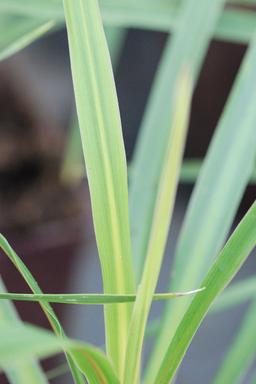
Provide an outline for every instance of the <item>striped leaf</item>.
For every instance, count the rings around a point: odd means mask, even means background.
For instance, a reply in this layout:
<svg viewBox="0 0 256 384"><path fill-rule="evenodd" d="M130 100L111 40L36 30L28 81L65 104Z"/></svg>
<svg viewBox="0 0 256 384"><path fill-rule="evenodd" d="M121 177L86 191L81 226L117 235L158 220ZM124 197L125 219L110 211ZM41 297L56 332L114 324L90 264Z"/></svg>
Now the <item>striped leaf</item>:
<svg viewBox="0 0 256 384"><path fill-rule="evenodd" d="M95 232L100 259L105 293L110 294L120 293L125 294L134 292L134 278L132 268L130 236L129 230L127 176L126 162L122 135L121 124L111 64L97 1L93 0L73 2L69 0L64 1L73 79L79 123L90 191ZM112 360L119 374L123 371L124 359L124 345L126 345L129 322L132 308L130 304L119 306L105 306L105 321L107 354Z"/></svg>

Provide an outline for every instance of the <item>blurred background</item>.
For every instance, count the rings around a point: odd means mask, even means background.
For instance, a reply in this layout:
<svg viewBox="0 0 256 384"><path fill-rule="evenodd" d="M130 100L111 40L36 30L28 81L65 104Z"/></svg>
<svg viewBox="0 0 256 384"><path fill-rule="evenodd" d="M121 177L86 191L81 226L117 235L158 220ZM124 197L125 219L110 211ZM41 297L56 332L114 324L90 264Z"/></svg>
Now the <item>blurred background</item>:
<svg viewBox="0 0 256 384"><path fill-rule="evenodd" d="M0 62L0 230L8 239L34 275L45 293L65 293L100 292L102 288L100 271L92 224L89 193L86 178L80 179L65 176L64 163L71 128L74 124L75 109L66 34L63 30L49 34L13 57ZM139 30L130 30L123 35L121 53L115 57L115 76L123 127L123 132L128 162L131 158L142 116L154 75L166 41L166 34ZM214 131L247 46L216 41L212 40L193 99L191 119L185 154L186 158L203 159ZM247 306L245 304L227 312L208 316L196 336L180 370L176 384L208 384L218 366ZM54 305L68 335L101 345L103 344L103 320L101 307ZM193 183L180 183L173 221L167 248L167 256L162 269L159 291L166 289L175 243L188 201L193 188ZM0 257L1 274L10 292L28 292L26 284L1 252ZM42 326L49 327L38 305L30 303L16 304L23 320ZM256 187L252 183L247 189L239 209L236 220L242 217L255 198ZM256 272L256 261L252 256L238 275L237 279ZM71 379L67 374L51 381L55 383L70 383ZM65 361L61 357L53 362L45 362L47 370ZM154 304L151 317L157 316L162 306ZM0 383L7 382L2 375Z"/></svg>

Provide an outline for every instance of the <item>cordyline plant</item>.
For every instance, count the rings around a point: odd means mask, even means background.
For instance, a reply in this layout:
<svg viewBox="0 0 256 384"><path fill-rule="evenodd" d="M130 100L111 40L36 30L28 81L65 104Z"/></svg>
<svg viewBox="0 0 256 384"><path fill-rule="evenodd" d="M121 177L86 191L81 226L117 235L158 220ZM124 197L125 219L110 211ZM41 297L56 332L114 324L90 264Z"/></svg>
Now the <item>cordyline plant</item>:
<svg viewBox="0 0 256 384"><path fill-rule="evenodd" d="M256 244L256 204L254 203L225 243L244 191L253 173L256 150L256 41L253 35L256 28L256 15L245 8L234 8L234 2L255 6L256 0L231 1L226 9L224 0L184 0L179 2L163 0L101 0L62 0L15 0L0 0L1 19L0 56L4 59L52 29L60 28L66 23L78 119L90 191L94 226L102 273L104 294L43 294L30 272L3 236L0 237L0 246L25 279L33 293L27 294L7 293L1 281L0 308L0 365L11 383L47 383L49 379L36 360L64 350L74 383L85 383L162 384L171 382L196 332L207 313L228 308L254 296L256 292L256 279L252 278L234 284L215 300L238 271ZM169 293L155 294L180 177L194 179L198 167L197 163L187 163L181 166L189 118L191 99L210 41L213 37L228 41L248 43L248 47L227 102L200 170L177 243ZM107 35L113 63L122 44L125 28L134 27L172 32L167 42L147 104L132 162L128 195L126 162L119 111L110 57L102 23L107 25ZM105 350L68 339L50 303L93 304L104 305L105 327ZM254 301L246 314L244 321L213 383L239 383L255 355L255 330L256 306ZM11 302L3 299L30 301L38 301L56 334L21 323ZM165 308L155 327L155 340L150 357L143 372L141 366L143 346L152 300L166 300ZM70 169L78 161L71 156L68 162Z"/></svg>

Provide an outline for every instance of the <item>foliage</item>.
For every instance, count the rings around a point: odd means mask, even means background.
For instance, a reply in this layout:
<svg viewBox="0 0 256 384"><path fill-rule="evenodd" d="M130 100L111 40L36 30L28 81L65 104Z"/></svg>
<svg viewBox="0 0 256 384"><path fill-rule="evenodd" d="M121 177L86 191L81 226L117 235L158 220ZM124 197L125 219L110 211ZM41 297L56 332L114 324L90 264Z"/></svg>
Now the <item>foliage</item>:
<svg viewBox="0 0 256 384"><path fill-rule="evenodd" d="M12 384L32 383L39 384L47 383L49 378L42 370L36 360L64 351L75 383L130 383L163 384L172 380L196 332L207 313L227 309L253 297L256 287L254 278L233 284L222 293L256 245L256 204L255 202L226 242L247 182L255 182L256 68L255 13L245 8L236 7L237 3L253 6L256 0L230 0L227 8L224 0L183 0L178 2L163 0L100 0L48 0L1 0L0 59L6 59L43 35L66 25L78 120L74 120L61 177L68 182L79 181L84 173L81 152L82 145L92 204L93 220L103 279L104 293L59 295L43 293L29 270L4 237L0 235L0 246L31 288L32 294L7 293L2 281L0 299L0 366ZM127 169L120 117L111 62L116 65L125 35L125 29L133 27L170 32L152 88L143 119L133 159L129 169L130 183L128 192ZM215 131L205 159L182 161L192 97L202 65L212 38L249 45L231 92ZM72 340L67 337L50 303L104 305L106 351ZM215 383L239 383L255 356L254 327L256 312L254 300L215 379ZM179 181L196 182L177 243L174 261L175 274L170 277L170 293L155 293L161 267ZM14 305L7 300L38 301L56 334L22 323L16 313ZM147 334L148 317L153 300L165 300L165 309L154 331L155 342L142 379L141 374L144 341Z"/></svg>

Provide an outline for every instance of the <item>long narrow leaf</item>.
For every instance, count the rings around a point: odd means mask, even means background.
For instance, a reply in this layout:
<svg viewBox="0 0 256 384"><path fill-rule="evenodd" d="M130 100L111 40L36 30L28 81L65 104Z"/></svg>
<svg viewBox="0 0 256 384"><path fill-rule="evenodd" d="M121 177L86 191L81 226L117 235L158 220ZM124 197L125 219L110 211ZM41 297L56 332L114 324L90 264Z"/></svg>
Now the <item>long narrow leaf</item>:
<svg viewBox="0 0 256 384"><path fill-rule="evenodd" d="M104 21L107 25L147 29L167 32L171 30L174 31L178 28L179 20L180 5L176 6L171 2L155 1L151 2L145 1L133 1L129 0L125 2L116 1L117 4L108 1L102 3L102 9ZM220 16L218 22L215 27L214 37L221 40L242 43L247 43L252 37L255 31L256 13L251 11L236 9L226 9Z"/></svg>
<svg viewBox="0 0 256 384"><path fill-rule="evenodd" d="M72 352L72 356L74 356L76 363L79 368L85 375L87 379L90 384L121 384L112 366L107 358L103 354L99 349L91 347L89 348L82 347L77 349L76 347L71 349Z"/></svg>
<svg viewBox="0 0 256 384"><path fill-rule="evenodd" d="M221 248L229 231L237 209L253 169L256 152L256 138L255 134L256 114L255 104L256 100L256 89L254 85L256 80L256 43L254 42L247 53L224 112L220 120L191 199L177 245L174 267L175 272L171 279L170 290L185 290L187 286L198 284ZM164 355L166 348L185 312L190 300L185 299L181 302L167 305L165 315L152 359ZM239 113L243 107L243 114Z"/></svg>
<svg viewBox="0 0 256 384"><path fill-rule="evenodd" d="M74 118L74 121L72 122L67 140L67 143L64 155L63 163L61 173L61 177L64 182L69 183L79 183L85 174L85 167L82 148L81 139L77 118ZM115 71L121 55L122 49L126 36L126 30L121 28L113 28L109 27L104 29L105 31L108 45L111 58L112 65Z"/></svg>
<svg viewBox="0 0 256 384"><path fill-rule="evenodd" d="M110 60L97 1L93 0L83 1L76 1L64 0L71 60L71 64L79 123L86 165L91 197L94 226L101 264L104 289L104 293L120 293L125 294L134 292L134 280L132 268L130 236L129 229L127 177L127 173L125 156L118 105ZM126 345L128 328L132 307L128 304L120 306L106 306L105 311L106 345L108 354L111 358L118 372L122 373L124 361L124 345Z"/></svg>
<svg viewBox="0 0 256 384"><path fill-rule="evenodd" d="M18 256L7 241L1 233L0 236L0 247L4 252L20 273L34 294L44 294L41 290L33 276L27 268L23 262ZM41 302L40 304L54 331L60 338L65 338L65 334L57 317L55 313L49 303L45 302ZM72 357L68 353L67 357L73 377L76 383L79 384L85 383L80 373L75 365Z"/></svg>
<svg viewBox="0 0 256 384"><path fill-rule="evenodd" d="M173 378L180 363L190 344L193 337L212 304L215 299L225 287L238 271L250 253L256 245L256 203L254 203L234 232L219 255L207 274L201 285L205 290L195 297L186 312L181 322L178 327L174 337L169 346L155 380L150 380L146 383L164 384L168 384ZM234 382L225 380L220 383L230 382Z"/></svg>
<svg viewBox="0 0 256 384"><path fill-rule="evenodd" d="M39 19L29 17L19 16L20 17L5 15L7 14L0 14L0 60L5 59L24 48L36 40L47 32L52 29L55 24L54 20L47 21Z"/></svg>
<svg viewBox="0 0 256 384"><path fill-rule="evenodd" d="M256 295L256 277L250 277L237 282L232 284L224 290L224 292L218 297L209 311L209 314L215 313L227 310L251 300L255 299ZM148 326L146 332L146 337L155 337L158 333L161 326L161 319L160 317L153 320ZM153 299L158 300L155 294ZM3 294L8 296L8 294Z"/></svg>
<svg viewBox="0 0 256 384"><path fill-rule="evenodd" d="M191 96L191 82L190 73L186 67L186 70L182 70L176 85L176 91L172 101L174 114L169 119L170 124L168 141L166 147L162 171L156 197L156 203L153 216L152 228L151 230L144 269L135 304L130 327L126 355L124 377L124 384L137 383L139 379L142 347L146 324L153 296L156 286L161 266L171 218L175 199L186 136L189 116Z"/></svg>
<svg viewBox="0 0 256 384"><path fill-rule="evenodd" d="M131 226L133 241L133 254L137 280L139 281L143 267L150 231L159 178L161 173L169 129L169 117L172 112L169 102L173 97L173 93L180 69L186 62L191 68L193 87L206 52L209 41L223 4L224 0L199 0L189 0L184 3L184 8L181 12L178 28L174 36L169 38L153 86L143 119L133 158L130 192L130 206Z"/></svg>
<svg viewBox="0 0 256 384"><path fill-rule="evenodd" d="M256 31L256 12L235 9L231 9L228 11L224 12L218 23L218 25L214 36L218 39L234 42L241 43L246 43L250 42Z"/></svg>
<svg viewBox="0 0 256 384"><path fill-rule="evenodd" d="M108 26L131 28L140 28L167 32L176 29L178 25L178 16L180 4L175 4L161 0L156 1L142 0L123 0L121 3L120 0L103 0L100 2L104 24ZM255 31L255 22L256 16L254 12L243 9L233 9L227 8L221 15L215 29L214 36L218 39L242 43L247 43L251 38ZM33 17L43 19L47 21L53 19L59 23L64 23L64 17L61 0L57 1L47 0L23 0L22 4L20 0L1 0L0 5L0 11L3 13Z"/></svg>
<svg viewBox="0 0 256 384"><path fill-rule="evenodd" d="M30 301L35 302L43 301L51 303L74 304L80 304L97 305L119 303L134 302L136 299L136 295L125 295L91 294L31 294L9 293L0 293L0 300ZM185 292L163 293L158 293L153 295L153 301L158 301L167 300L197 293L203 289L198 289Z"/></svg>
<svg viewBox="0 0 256 384"><path fill-rule="evenodd" d="M16 15L30 16L33 17L47 19L61 20L64 21L64 13L63 9L62 0L22 0L22 2L19 0L1 0L0 5L0 13L12 13Z"/></svg>

